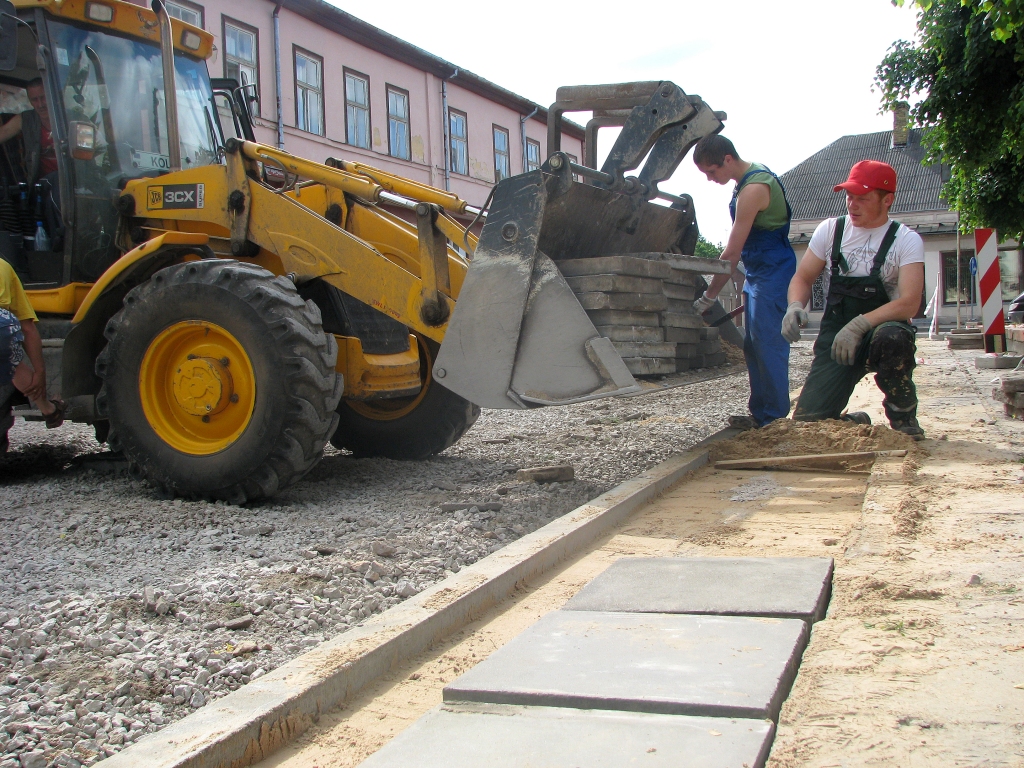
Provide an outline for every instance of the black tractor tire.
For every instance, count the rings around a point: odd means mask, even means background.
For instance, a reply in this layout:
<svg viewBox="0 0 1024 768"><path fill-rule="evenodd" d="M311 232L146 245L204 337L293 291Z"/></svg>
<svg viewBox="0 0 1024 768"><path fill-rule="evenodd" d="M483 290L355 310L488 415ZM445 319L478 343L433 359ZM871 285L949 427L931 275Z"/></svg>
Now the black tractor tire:
<svg viewBox="0 0 1024 768"><path fill-rule="evenodd" d="M381 457L400 460L422 460L438 454L458 441L472 426L480 415L480 408L434 381L430 372L439 347L435 342L420 337L421 375L425 391L418 396L401 401L385 401L355 402L344 399L338 405L339 425L331 441L336 448L350 451L358 458Z"/></svg>
<svg viewBox="0 0 1024 768"><path fill-rule="evenodd" d="M133 475L148 480L165 494L190 498L215 498L238 504L271 496L297 481L316 465L338 422L335 409L343 391L343 377L336 373L337 343L332 335L323 333L319 308L300 298L293 283L252 264L213 259L183 263L165 268L126 295L123 308L109 320L104 332L108 342L96 360L96 373L104 381L97 399L98 415L109 420L110 430L107 441L112 451L124 451ZM161 334L197 321L217 326L235 337L251 371L251 385L244 407L251 414L228 444L210 451L181 449L170 444L146 415L142 400L142 364ZM177 440L177 432L164 424L164 435Z"/></svg>

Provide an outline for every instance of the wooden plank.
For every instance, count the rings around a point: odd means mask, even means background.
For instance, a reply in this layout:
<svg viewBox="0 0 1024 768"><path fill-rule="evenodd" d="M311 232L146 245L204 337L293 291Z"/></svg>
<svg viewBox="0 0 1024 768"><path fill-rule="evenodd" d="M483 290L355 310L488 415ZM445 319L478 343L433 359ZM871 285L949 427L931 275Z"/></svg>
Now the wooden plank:
<svg viewBox="0 0 1024 768"><path fill-rule="evenodd" d="M804 455L777 457L766 457L719 461L715 462L715 468L726 469L758 469L774 467L780 467L810 462L863 461L880 457L901 457L907 454L907 450L880 450L873 451Z"/></svg>

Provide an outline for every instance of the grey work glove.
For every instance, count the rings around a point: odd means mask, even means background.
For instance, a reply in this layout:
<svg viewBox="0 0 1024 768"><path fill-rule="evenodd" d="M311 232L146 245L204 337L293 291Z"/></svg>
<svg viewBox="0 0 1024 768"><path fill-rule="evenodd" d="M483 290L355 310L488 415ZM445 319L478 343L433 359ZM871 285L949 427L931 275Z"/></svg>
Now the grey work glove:
<svg viewBox="0 0 1024 768"><path fill-rule="evenodd" d="M831 349L831 358L840 364L852 366L855 362L858 348L863 338L873 327L864 315L858 315L843 327L835 337Z"/></svg>
<svg viewBox="0 0 1024 768"><path fill-rule="evenodd" d="M693 308L697 314L701 315L713 307L715 303L716 299L709 298L705 293L693 302Z"/></svg>
<svg viewBox="0 0 1024 768"><path fill-rule="evenodd" d="M806 327L809 321L809 314L805 311L803 303L797 302L792 302L789 306L782 322L782 335L787 342L794 343L800 341L802 328Z"/></svg>

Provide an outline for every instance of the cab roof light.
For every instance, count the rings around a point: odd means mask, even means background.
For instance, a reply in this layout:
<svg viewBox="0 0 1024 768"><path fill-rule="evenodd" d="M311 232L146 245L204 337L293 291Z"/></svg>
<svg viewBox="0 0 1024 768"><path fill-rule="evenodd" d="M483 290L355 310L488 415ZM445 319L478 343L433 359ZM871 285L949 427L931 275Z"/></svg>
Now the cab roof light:
<svg viewBox="0 0 1024 768"><path fill-rule="evenodd" d="M85 14L88 19L98 22L109 23L113 22L115 10L112 6L97 2L86 2Z"/></svg>
<svg viewBox="0 0 1024 768"><path fill-rule="evenodd" d="M185 30L182 35L181 41L184 48L194 51L199 50L202 40L199 34L190 30Z"/></svg>

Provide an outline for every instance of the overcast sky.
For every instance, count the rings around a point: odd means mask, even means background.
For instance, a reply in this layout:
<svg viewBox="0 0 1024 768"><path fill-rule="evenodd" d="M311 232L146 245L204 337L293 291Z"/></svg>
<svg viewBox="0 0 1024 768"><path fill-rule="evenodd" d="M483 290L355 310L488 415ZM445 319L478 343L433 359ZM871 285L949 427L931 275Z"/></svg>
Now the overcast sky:
<svg viewBox="0 0 1024 768"><path fill-rule="evenodd" d="M891 115L879 115L879 94L871 91L875 68L895 40L914 38L916 11L895 7L887 0L691 0L606 3L524 0L508 3L430 4L400 0L383 3L328 0L352 14L445 59L541 104L551 104L559 85L670 79L688 93L700 95L713 109L728 112L724 134L732 139L745 159L763 162L779 175L843 135L891 129ZM725 242L730 226L727 209L731 188L718 187L699 174L688 157L664 189L692 194L702 233L714 242Z"/></svg>

